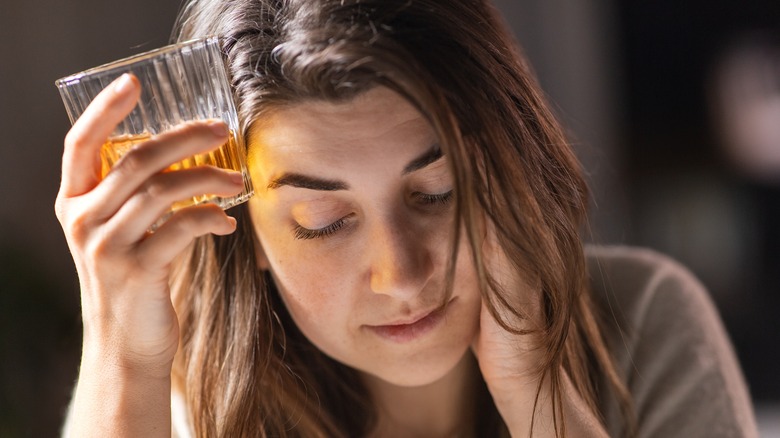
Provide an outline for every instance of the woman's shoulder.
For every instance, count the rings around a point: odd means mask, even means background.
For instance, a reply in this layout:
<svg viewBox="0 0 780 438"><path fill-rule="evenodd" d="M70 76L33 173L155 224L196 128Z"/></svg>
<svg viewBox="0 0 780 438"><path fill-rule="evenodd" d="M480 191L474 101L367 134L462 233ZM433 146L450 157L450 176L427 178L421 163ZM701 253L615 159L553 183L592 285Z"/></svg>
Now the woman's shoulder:
<svg viewBox="0 0 780 438"><path fill-rule="evenodd" d="M623 246L586 246L586 252L592 295L602 317L606 320L607 336L619 335L624 346L647 346L685 339L704 346L719 345L729 341L717 311L705 287L688 269L674 259L651 249ZM667 335L677 335L672 339L665 339Z"/></svg>
<svg viewBox="0 0 780 438"><path fill-rule="evenodd" d="M585 249L593 294L598 304L610 310L619 310L620 315L612 315L623 323L629 322L633 325L641 325L648 316L647 311L665 309L674 313L683 312L691 307L713 307L704 287L692 273L677 261L652 249L626 246L600 246L588 245Z"/></svg>
<svg viewBox="0 0 780 438"><path fill-rule="evenodd" d="M586 255L591 284L591 293L605 328L605 338L614 343L613 350L617 356L628 355L635 364L638 359L646 359L636 355L647 350L649 363L639 363L646 367L661 361L660 352L678 348L732 351L729 340L714 304L702 283L684 266L670 257L650 249L624 246L587 246Z"/></svg>
<svg viewBox="0 0 780 438"><path fill-rule="evenodd" d="M652 250L621 246L588 246L586 250L593 297L604 321L605 336L634 401L642 436L757 436L754 416L746 384L731 344L714 304L702 283L685 267L671 258ZM616 416L615 406L611 406L607 418Z"/></svg>
<svg viewBox="0 0 780 438"><path fill-rule="evenodd" d="M626 246L604 246L586 245L585 252L591 283L591 287L597 299L601 299L606 304L619 304L623 312L630 312L633 320L646 312L658 294L664 294L674 301L692 302L696 305L709 305L709 300L699 280L687 269L677 261L652 249Z"/></svg>

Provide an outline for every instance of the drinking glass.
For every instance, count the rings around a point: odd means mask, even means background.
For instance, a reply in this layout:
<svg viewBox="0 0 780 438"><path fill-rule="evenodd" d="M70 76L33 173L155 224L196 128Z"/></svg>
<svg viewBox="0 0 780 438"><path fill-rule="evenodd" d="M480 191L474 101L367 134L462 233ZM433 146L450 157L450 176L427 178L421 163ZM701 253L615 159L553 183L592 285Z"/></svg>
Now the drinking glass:
<svg viewBox="0 0 780 438"><path fill-rule="evenodd" d="M170 166L170 171L204 165L210 165L241 172L244 178L244 190L236 196L227 197L205 194L173 203L168 214L155 224L154 228L173 212L184 207L210 202L226 209L246 201L253 195L253 189L246 163L245 142L240 130L232 93L218 37L209 37L168 46L116 61L59 79L55 83L59 90L71 123L75 122L98 93L124 73L133 73L141 83L141 96L135 108L116 128L101 148L101 176L105 177L115 163L135 145L183 123L198 120L220 119L226 123L230 132L228 141L214 151L193 156Z"/></svg>

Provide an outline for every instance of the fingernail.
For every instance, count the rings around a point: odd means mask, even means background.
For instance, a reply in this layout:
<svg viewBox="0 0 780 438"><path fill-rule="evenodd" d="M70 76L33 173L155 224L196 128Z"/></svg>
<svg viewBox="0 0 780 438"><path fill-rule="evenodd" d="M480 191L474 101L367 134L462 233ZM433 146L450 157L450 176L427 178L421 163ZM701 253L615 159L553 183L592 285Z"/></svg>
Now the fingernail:
<svg viewBox="0 0 780 438"><path fill-rule="evenodd" d="M225 123L221 121L210 122L209 126L216 137L227 137L229 133L228 129Z"/></svg>
<svg viewBox="0 0 780 438"><path fill-rule="evenodd" d="M133 78L129 73L125 73L116 80L114 89L116 93L121 94L125 93L131 89L133 85Z"/></svg>
<svg viewBox="0 0 780 438"><path fill-rule="evenodd" d="M237 221L234 217L230 216L227 216L228 222L233 230L235 230L236 229Z"/></svg>
<svg viewBox="0 0 780 438"><path fill-rule="evenodd" d="M219 226L211 232L214 234L217 235L226 235L231 234L235 232L237 227L237 223L236 219L230 216L225 216L225 220L222 225Z"/></svg>
<svg viewBox="0 0 780 438"><path fill-rule="evenodd" d="M242 173L238 172L230 172L229 175L231 179L232 182L237 185L243 185L244 178L243 177Z"/></svg>

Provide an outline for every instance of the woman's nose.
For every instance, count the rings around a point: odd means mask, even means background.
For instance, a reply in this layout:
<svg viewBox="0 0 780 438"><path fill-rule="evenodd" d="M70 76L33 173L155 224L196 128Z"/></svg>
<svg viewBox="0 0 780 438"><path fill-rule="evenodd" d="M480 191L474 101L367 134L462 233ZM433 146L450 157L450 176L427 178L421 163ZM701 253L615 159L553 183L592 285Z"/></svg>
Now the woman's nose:
<svg viewBox="0 0 780 438"><path fill-rule="evenodd" d="M415 232L414 228L401 223L393 223L389 219L375 225L372 234L372 240L369 244L372 249L370 284L371 290L376 293L388 295L404 301L409 301L415 298L424 288L430 279L434 269L429 239Z"/></svg>

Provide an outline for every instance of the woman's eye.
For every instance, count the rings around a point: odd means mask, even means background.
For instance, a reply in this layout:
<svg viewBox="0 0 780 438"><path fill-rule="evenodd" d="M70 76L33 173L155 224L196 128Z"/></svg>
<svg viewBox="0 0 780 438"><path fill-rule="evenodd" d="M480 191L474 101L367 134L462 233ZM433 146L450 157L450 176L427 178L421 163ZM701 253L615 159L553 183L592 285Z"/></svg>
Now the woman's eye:
<svg viewBox="0 0 780 438"><path fill-rule="evenodd" d="M414 192L412 196L419 200L422 204L431 205L443 205L448 203L452 200L453 194L453 190L448 191L443 193L437 194L428 194L420 192Z"/></svg>
<svg viewBox="0 0 780 438"><path fill-rule="evenodd" d="M309 229L296 224L294 228L294 238L301 240L306 240L327 237L335 233L344 227L348 218L353 215L348 215L322 228L316 229Z"/></svg>
<svg viewBox="0 0 780 438"><path fill-rule="evenodd" d="M352 213L322 228L314 229L305 228L299 224L296 224L293 231L295 239L302 240L308 240L328 237L334 234L340 230L346 225L348 220L352 215ZM450 190L446 192L437 194L431 194L420 192L413 192L411 196L421 204L428 206L441 206L446 205L453 199L453 191Z"/></svg>

